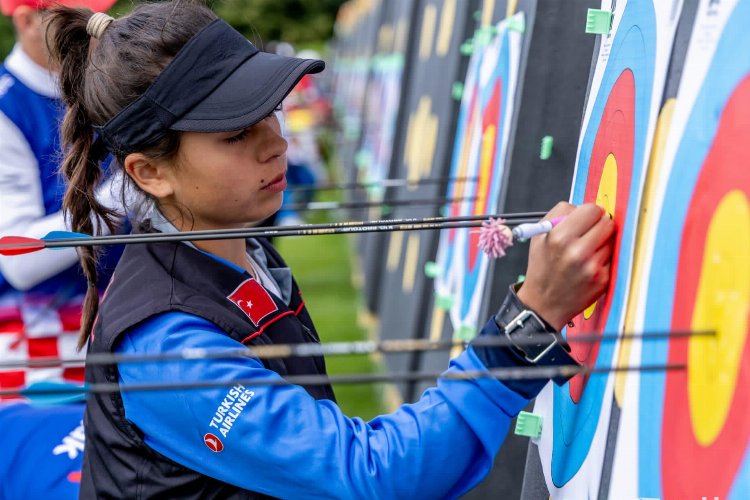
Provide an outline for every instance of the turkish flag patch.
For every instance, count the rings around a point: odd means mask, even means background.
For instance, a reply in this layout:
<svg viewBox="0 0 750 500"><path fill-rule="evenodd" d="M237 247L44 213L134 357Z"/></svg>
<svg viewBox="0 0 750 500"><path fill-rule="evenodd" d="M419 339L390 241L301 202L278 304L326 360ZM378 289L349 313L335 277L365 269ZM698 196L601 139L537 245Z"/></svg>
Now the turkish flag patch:
<svg viewBox="0 0 750 500"><path fill-rule="evenodd" d="M278 311L278 307L271 296L266 289L261 286L255 279L250 278L239 285L227 298L236 305L246 314L257 328L261 321L272 313Z"/></svg>

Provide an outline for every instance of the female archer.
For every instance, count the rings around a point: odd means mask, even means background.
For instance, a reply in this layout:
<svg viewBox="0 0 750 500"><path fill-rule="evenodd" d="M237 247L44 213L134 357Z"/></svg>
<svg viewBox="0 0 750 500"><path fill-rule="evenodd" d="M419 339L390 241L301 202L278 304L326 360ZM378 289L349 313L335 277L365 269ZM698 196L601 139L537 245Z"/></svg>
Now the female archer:
<svg viewBox="0 0 750 500"><path fill-rule="evenodd" d="M613 225L598 207L560 204L550 216L568 215L563 222L531 245L528 276L522 287L512 287L500 311L488 321L480 336L538 339L511 347L472 346L452 361L444 376L416 402L368 422L342 414L329 385L298 386L283 382L285 377L326 374L324 359L313 357L262 360L255 357L151 363L87 364L86 375L89 384L120 384L118 393L91 395L85 416L86 442L81 497L177 497L202 498L311 497L359 498L456 497L484 478L514 416L549 380L499 380L488 376L459 381L457 375L496 368L570 365L572 361L558 330L604 291L608 281ZM110 152L135 187L152 203L139 225L141 231L156 232L237 228L265 218L280 208L286 183L286 147L275 111L302 76L323 71L323 62L264 54L205 7L176 1L138 6L130 15L117 19L83 9L56 9L51 12L48 44L61 69L61 86L68 109L64 128L65 168L70 184L64 200L75 230L93 216L110 223L109 215L90 203L102 158ZM128 245L101 304L91 289L84 314L81 341L91 354L163 355L191 349L222 351L276 344L319 342L318 335L290 270L273 248L260 239ZM193 384L202 388L150 392L126 390L136 385L155 382ZM82 249L82 263L88 281L96 281L96 254Z"/></svg>

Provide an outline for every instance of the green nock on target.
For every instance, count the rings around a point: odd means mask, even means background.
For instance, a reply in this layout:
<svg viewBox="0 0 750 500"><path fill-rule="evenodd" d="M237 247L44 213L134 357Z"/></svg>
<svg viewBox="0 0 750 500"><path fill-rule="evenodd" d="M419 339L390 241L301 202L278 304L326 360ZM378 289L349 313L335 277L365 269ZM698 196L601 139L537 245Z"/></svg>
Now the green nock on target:
<svg viewBox="0 0 750 500"><path fill-rule="evenodd" d="M474 40L470 38L460 45L460 53L464 56L468 56L474 53Z"/></svg>
<svg viewBox="0 0 750 500"><path fill-rule="evenodd" d="M452 98L458 101L462 99L464 91L464 84L461 82L454 82L453 86L452 87Z"/></svg>
<svg viewBox="0 0 750 500"><path fill-rule="evenodd" d="M477 29L474 36L474 41L475 45L480 47L485 46L489 44L493 37L497 35L499 31L496 26L484 26Z"/></svg>
<svg viewBox="0 0 750 500"><path fill-rule="evenodd" d="M530 412L521 411L517 417L514 433L517 435L537 439L541 436L542 430L543 417Z"/></svg>
<svg viewBox="0 0 750 500"><path fill-rule="evenodd" d="M554 142L554 137L547 135L542 138L540 150L540 160L548 160L552 155L553 148Z"/></svg>
<svg viewBox="0 0 750 500"><path fill-rule="evenodd" d="M432 261L428 261L425 263L424 270L425 275L429 278L436 278L442 275L441 270L439 266L436 262Z"/></svg>
<svg viewBox="0 0 750 500"><path fill-rule="evenodd" d="M512 16L507 18L506 17L506 21L508 30L520 33L524 33L526 29L525 20L523 17Z"/></svg>
<svg viewBox="0 0 750 500"><path fill-rule="evenodd" d="M612 27L614 15L611 11L590 8L587 13L586 32L588 34L608 35L610 32Z"/></svg>
<svg viewBox="0 0 750 500"><path fill-rule="evenodd" d="M477 328L472 325L461 325L454 333L454 338L460 340L464 342L469 342L474 339L477 335Z"/></svg>
<svg viewBox="0 0 750 500"><path fill-rule="evenodd" d="M446 311L451 309L453 305L454 301L453 297L449 295L443 294L437 294L435 298L435 309L447 310Z"/></svg>

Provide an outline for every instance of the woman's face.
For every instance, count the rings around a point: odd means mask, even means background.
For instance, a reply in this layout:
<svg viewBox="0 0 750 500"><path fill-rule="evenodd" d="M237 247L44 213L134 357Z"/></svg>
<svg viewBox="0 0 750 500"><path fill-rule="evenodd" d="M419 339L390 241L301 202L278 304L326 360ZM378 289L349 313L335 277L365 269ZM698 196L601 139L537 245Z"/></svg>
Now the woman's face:
<svg viewBox="0 0 750 500"><path fill-rule="evenodd" d="M162 210L166 212L174 209L168 206L171 201L182 214L187 211L187 218L166 215L185 229L205 229L241 227L250 222L260 221L274 213L280 208L287 183L285 175L287 168L287 142L282 136L279 121L274 113L255 125L242 131L215 133L182 133L180 147L170 181L174 193L169 200L162 200ZM181 218L185 224L179 224Z"/></svg>

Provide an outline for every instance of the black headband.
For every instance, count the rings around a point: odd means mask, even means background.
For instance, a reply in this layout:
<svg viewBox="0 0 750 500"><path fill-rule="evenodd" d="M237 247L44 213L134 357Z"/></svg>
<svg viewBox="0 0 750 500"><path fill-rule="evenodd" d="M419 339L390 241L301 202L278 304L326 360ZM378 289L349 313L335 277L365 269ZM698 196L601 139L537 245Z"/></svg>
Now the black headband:
<svg viewBox="0 0 750 500"><path fill-rule="evenodd" d="M246 38L222 20L216 19L189 40L157 78L144 94L118 113L102 127L96 127L97 133L110 152L117 154L128 154L163 137L170 128L225 81L236 69L259 52Z"/></svg>

